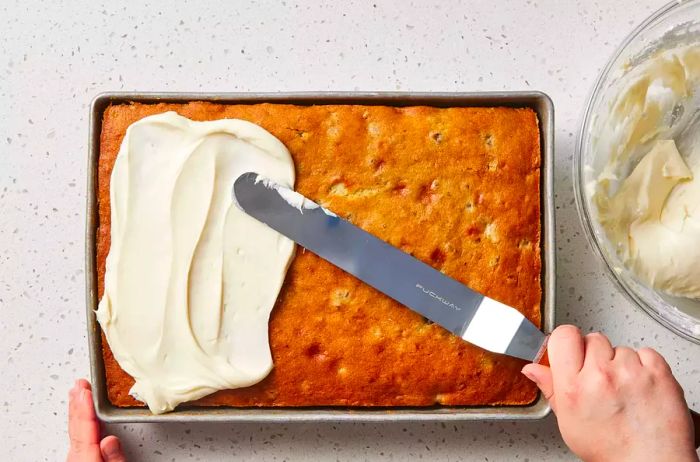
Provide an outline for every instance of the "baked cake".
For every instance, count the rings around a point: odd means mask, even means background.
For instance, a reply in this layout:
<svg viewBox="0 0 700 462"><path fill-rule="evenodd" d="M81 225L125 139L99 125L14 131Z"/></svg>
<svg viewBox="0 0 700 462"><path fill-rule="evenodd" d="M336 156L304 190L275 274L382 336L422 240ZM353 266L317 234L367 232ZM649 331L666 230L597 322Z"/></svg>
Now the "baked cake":
<svg viewBox="0 0 700 462"><path fill-rule="evenodd" d="M98 221L97 242L98 297L103 297L105 261L110 245L110 174L128 125L144 117L172 110L195 121L238 117L260 125L286 144L296 164L296 190L373 234L490 297L515 307L537 326L541 325L540 188L540 138L536 114L528 108L452 108L339 105L300 106L277 104L232 105L195 102L183 104L122 104L109 106L104 112L98 164ZM524 361L491 353L467 343L310 252L299 247L269 322L269 338L275 368L264 381L247 388L220 391L193 403L208 406L419 406L442 405L527 405L537 398L537 387L520 373ZM102 342L109 401L120 407L144 405L128 394L134 380L118 366L103 335Z"/></svg>

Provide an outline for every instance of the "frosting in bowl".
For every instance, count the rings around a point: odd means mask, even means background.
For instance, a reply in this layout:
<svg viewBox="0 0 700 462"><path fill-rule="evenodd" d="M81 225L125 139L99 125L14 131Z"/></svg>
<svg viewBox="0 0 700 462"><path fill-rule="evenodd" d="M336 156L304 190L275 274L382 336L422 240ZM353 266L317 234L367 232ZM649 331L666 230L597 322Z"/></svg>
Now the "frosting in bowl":
<svg viewBox="0 0 700 462"><path fill-rule="evenodd" d="M587 187L587 192L597 207L598 219L620 260L642 281L655 289L671 295L693 299L700 298L700 179L700 113L698 106L700 75L700 45L677 48L658 53L627 72L618 81L606 113L599 114L595 122L598 134L592 145L603 164L587 167L597 173Z"/></svg>

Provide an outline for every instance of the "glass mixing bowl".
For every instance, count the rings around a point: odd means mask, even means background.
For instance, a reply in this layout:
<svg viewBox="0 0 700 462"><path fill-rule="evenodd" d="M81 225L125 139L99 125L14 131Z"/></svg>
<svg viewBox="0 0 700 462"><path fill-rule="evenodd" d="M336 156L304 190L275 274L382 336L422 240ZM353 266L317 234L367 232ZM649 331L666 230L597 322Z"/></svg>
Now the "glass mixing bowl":
<svg viewBox="0 0 700 462"><path fill-rule="evenodd" d="M651 317L672 331L689 340L700 343L700 300L674 297L655 291L638 280L621 262L597 220L597 210L586 190L586 185L597 177L601 165L605 163L597 159L592 140L596 138L595 116L605 110L614 95L614 84L631 69L661 51L684 45L700 44L700 0L671 2L653 14L633 31L618 48L600 74L595 84L584 112L580 131L578 135L574 160L574 186L578 212L591 247L604 263L608 274L624 294Z"/></svg>

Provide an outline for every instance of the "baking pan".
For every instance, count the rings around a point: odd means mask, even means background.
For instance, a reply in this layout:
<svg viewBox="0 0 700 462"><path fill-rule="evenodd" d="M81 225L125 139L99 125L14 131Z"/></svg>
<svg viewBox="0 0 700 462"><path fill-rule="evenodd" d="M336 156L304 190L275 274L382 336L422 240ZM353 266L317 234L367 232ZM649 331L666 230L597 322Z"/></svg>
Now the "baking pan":
<svg viewBox="0 0 700 462"><path fill-rule="evenodd" d="M345 92L313 93L157 93L119 92L99 94L92 102L90 109L90 119L87 179L86 246L86 300L89 349L94 402L99 418L108 423L137 422L279 422L302 421L325 422L334 421L427 421L541 419L550 412L549 405L541 394L533 404L526 406L492 406L474 407L444 406L405 408L347 408L341 407L281 408L188 407L182 406L174 412L153 416L147 408L122 408L112 405L108 400L99 326L94 313L98 303L97 292L96 245L97 213L97 173L103 112L111 104L135 102L143 103L208 101L225 104L244 104L271 103L305 105L344 104L395 106L474 107L527 107L536 111L539 121L541 141L541 203L542 287L542 319L544 331L548 333L553 329L555 317L555 261L553 185L554 110L551 99L543 92L448 93L367 93Z"/></svg>

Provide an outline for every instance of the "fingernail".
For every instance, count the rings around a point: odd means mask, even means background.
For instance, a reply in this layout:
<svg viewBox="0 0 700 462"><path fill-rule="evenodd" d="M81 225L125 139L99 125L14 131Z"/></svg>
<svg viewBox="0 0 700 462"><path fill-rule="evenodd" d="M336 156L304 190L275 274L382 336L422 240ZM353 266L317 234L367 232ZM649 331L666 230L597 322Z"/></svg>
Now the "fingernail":
<svg viewBox="0 0 700 462"><path fill-rule="evenodd" d="M536 377L528 371L524 369L520 371L522 372L521 373L534 383L539 386L539 383Z"/></svg>
<svg viewBox="0 0 700 462"><path fill-rule="evenodd" d="M79 396L80 401L87 402L89 399L87 390L81 388Z"/></svg>
<svg viewBox="0 0 700 462"><path fill-rule="evenodd" d="M110 456L116 456L121 454L121 447L119 439L115 439L113 444L108 446L105 450L105 455Z"/></svg>

